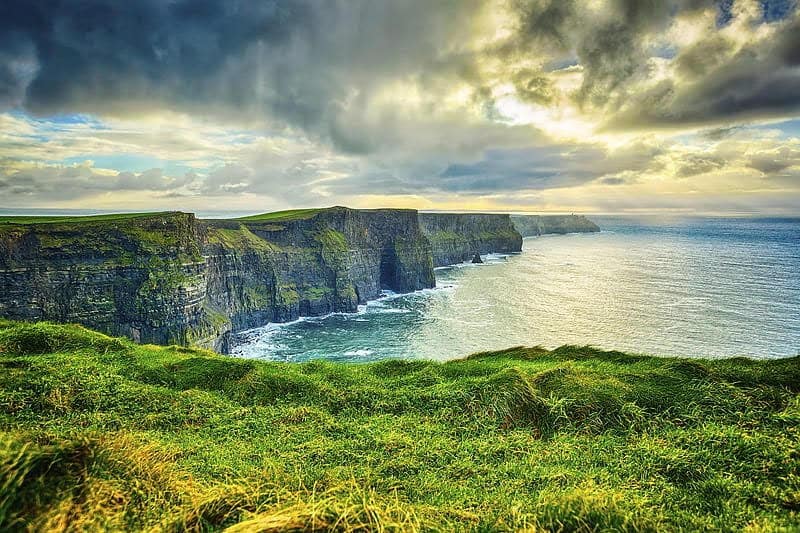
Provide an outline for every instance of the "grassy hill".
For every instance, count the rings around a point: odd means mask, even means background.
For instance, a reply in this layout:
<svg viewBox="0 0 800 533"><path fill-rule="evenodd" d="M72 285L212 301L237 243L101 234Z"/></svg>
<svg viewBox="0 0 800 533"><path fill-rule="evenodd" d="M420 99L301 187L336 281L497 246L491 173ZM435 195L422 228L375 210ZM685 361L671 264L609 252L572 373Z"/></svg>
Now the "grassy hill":
<svg viewBox="0 0 800 533"><path fill-rule="evenodd" d="M517 348L452 362L392 361L366 365L261 363L178 347L140 346L74 326L0 322L0 530L164 530L173 531L385 530L496 531L521 529L567 531L749 530L754 531L797 530L800 519L800 358L758 362L742 359L707 361L654 358L575 347L552 350Z"/></svg>
<svg viewBox="0 0 800 533"><path fill-rule="evenodd" d="M308 208L306 209L294 209L253 215L237 218L236 220L256 222L283 222L292 220L305 219L310 218L320 212L326 210L322 208Z"/></svg>
<svg viewBox="0 0 800 533"><path fill-rule="evenodd" d="M96 215L74 216L0 216L0 224L15 224L19 225L73 223L90 222L88 223L105 222L115 222L138 218L168 215L176 212L144 212L140 213L123 213Z"/></svg>

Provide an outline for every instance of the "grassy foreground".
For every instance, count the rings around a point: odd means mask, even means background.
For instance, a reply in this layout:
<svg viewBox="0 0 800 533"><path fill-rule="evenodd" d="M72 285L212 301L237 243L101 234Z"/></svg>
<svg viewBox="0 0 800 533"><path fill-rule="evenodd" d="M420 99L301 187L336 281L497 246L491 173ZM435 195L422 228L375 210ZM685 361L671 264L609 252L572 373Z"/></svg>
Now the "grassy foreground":
<svg viewBox="0 0 800 533"><path fill-rule="evenodd" d="M262 363L177 347L139 346L73 326L0 322L0 530L220 530L230 527L231 531L348 530L532 531L798 530L800 497L800 358L761 362L745 360L705 361L653 358L574 347L553 350L515 348L448 363L390 361L366 365Z"/></svg>

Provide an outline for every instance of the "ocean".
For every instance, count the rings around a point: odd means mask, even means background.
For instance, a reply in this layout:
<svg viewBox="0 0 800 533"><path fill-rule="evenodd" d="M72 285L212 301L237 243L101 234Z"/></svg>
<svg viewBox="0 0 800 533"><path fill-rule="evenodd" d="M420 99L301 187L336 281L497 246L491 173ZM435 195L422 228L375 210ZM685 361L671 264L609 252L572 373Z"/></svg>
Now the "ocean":
<svg viewBox="0 0 800 533"><path fill-rule="evenodd" d="M437 269L437 288L404 295L390 294L359 308L359 312L301 319L287 324L273 324L238 334L232 355L280 361L328 360L362 362L393 358L449 360L480 351L498 350L520 345L553 348L564 344L589 345L605 349L657 355L705 358L733 357L773 358L800 355L800 219L617 217L593 217L603 232L525 238L521 254L487 256L483 265L464 264Z"/></svg>

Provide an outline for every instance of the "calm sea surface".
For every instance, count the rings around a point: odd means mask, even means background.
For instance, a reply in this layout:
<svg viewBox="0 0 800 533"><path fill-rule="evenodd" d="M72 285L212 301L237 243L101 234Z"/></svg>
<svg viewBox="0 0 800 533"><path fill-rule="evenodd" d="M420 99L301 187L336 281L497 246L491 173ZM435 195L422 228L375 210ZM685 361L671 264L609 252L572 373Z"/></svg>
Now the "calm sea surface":
<svg viewBox="0 0 800 533"><path fill-rule="evenodd" d="M592 217L604 230L598 234L551 236L525 239L522 254L489 257L485 265L460 265L437 270L437 288L406 295L390 295L362 307L357 314L339 314L264 327L241 334L233 355L274 360L299 361L320 358L354 362L396 358L453 359L478 351L500 349L518 345L554 347L565 344L589 344L603 348L654 354L712 358L739 355L761 358L793 356L800 353L800 219L662 218Z"/></svg>

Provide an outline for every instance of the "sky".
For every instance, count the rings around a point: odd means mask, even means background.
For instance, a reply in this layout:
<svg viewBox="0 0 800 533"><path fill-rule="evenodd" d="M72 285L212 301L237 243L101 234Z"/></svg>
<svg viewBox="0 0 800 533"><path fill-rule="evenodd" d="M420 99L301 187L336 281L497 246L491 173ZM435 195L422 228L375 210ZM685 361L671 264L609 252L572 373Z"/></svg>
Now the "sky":
<svg viewBox="0 0 800 533"><path fill-rule="evenodd" d="M333 205L525 212L639 213L800 215L800 13L794 0L350 0L3 0L0 4L0 208L35 208L225 210L255 212Z"/></svg>

